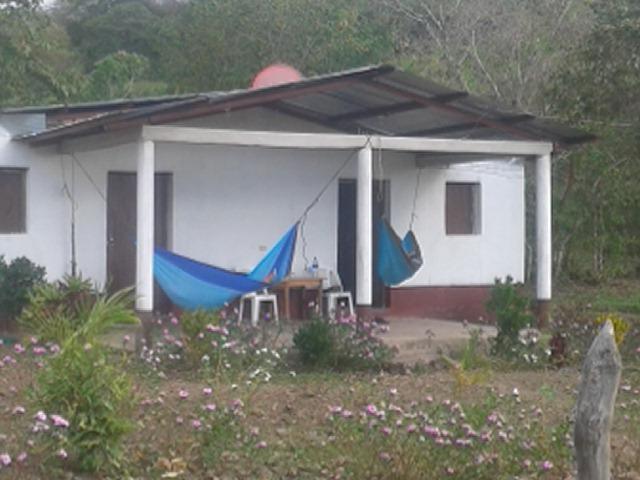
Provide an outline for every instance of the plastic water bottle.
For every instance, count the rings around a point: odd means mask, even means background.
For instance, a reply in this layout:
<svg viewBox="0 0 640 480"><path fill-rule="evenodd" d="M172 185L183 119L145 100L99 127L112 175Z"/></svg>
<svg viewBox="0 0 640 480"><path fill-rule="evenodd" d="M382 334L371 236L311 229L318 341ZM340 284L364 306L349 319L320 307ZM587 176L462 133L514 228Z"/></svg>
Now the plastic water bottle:
<svg viewBox="0 0 640 480"><path fill-rule="evenodd" d="M312 259L311 272L312 276L315 277L317 276L318 272L319 265L317 257L314 256L313 261Z"/></svg>

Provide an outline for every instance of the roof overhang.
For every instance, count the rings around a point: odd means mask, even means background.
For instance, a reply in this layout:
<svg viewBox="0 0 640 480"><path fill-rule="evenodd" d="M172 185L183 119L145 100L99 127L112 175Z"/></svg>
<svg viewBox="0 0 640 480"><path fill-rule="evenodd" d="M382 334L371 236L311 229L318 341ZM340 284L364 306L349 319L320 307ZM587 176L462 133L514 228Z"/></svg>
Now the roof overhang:
<svg viewBox="0 0 640 480"><path fill-rule="evenodd" d="M327 149L332 150L370 148L376 149L409 152L425 152L522 156L535 156L551 154L554 145L549 142L494 140L473 140L413 137L393 137L377 135L339 134L325 133L304 133L261 131L227 130L169 126L143 126L141 134L141 139L157 142L256 147L298 149Z"/></svg>
<svg viewBox="0 0 640 480"><path fill-rule="evenodd" d="M340 133L377 135L382 137L429 138L544 142L563 147L594 140L594 135L522 112L505 109L465 92L446 88L419 77L400 71L389 65L383 65L357 69L305 79L295 82L261 89L205 93L158 103L145 104L121 110L111 108L93 117L74 123L14 138L35 146L59 143L64 140L109 132L120 132L144 125L160 125L249 108L263 107L328 128Z"/></svg>

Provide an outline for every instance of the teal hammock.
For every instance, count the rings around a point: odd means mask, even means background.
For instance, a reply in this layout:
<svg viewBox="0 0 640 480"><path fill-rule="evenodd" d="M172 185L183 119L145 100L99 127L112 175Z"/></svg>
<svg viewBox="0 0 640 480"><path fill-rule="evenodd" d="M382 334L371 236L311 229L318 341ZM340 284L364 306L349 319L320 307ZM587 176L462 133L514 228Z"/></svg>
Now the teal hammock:
<svg viewBox="0 0 640 480"><path fill-rule="evenodd" d="M377 256L376 264L378 275L386 286L390 286L397 285L409 279L420 269L423 264L423 260L420 248L413 233L410 229L405 236L401 239L392 228L386 219L380 218L376 225L378 237L376 252Z"/></svg>
<svg viewBox="0 0 640 480"><path fill-rule="evenodd" d="M298 222L280 238L280 239L253 269L247 274L238 273L194 260L157 247L154 252L154 277L162 289L174 304L185 310L208 309L215 309L244 294L257 291L280 282L290 273L297 238Z"/></svg>

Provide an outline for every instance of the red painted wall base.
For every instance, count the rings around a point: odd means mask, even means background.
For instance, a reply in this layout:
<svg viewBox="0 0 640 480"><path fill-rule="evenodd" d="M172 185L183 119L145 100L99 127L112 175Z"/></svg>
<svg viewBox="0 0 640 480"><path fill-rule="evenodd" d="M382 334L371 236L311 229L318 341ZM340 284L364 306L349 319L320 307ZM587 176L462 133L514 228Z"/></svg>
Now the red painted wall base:
<svg viewBox="0 0 640 480"><path fill-rule="evenodd" d="M374 309L370 307L358 307L358 314L371 318L377 316L385 318L404 317L448 319L478 323L491 323L494 319L487 313L485 305L490 295L491 285L485 286L421 287L409 287L391 288L388 292L388 307L384 309Z"/></svg>

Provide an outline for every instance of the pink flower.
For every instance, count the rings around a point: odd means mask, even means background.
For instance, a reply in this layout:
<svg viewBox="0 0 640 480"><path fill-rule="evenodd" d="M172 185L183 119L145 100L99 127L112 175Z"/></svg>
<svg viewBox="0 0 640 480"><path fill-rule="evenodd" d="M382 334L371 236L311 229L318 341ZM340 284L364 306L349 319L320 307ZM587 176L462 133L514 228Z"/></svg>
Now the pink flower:
<svg viewBox="0 0 640 480"><path fill-rule="evenodd" d="M194 429L200 429L202 425L202 423L199 419L196 419L192 420L191 424Z"/></svg>
<svg viewBox="0 0 640 480"><path fill-rule="evenodd" d="M262 449L267 448L267 444L266 441L262 440L257 443L255 447L258 449Z"/></svg>
<svg viewBox="0 0 640 480"><path fill-rule="evenodd" d="M23 451L16 457L16 461L19 463L23 463L26 461L27 457L27 453Z"/></svg>
<svg viewBox="0 0 640 480"><path fill-rule="evenodd" d="M418 429L418 428L415 424L411 424L407 426L407 433L413 433L417 431Z"/></svg>
<svg viewBox="0 0 640 480"><path fill-rule="evenodd" d="M33 354L37 356L41 356L47 353L47 349L41 346L34 346L32 350Z"/></svg>
<svg viewBox="0 0 640 480"><path fill-rule="evenodd" d="M353 413L349 410L346 409L342 411L341 416L344 418L351 418L353 417Z"/></svg>
<svg viewBox="0 0 640 480"><path fill-rule="evenodd" d="M391 435L392 431L392 429L386 426L382 428L381 431L383 434L383 435L387 436Z"/></svg>
<svg viewBox="0 0 640 480"><path fill-rule="evenodd" d="M365 407L366 414L367 413L373 416L377 416L378 412L377 408L374 404L370 404Z"/></svg>
<svg viewBox="0 0 640 480"><path fill-rule="evenodd" d="M25 348L19 343L16 343L14 346L14 352L17 354L21 354L25 352Z"/></svg>
<svg viewBox="0 0 640 480"><path fill-rule="evenodd" d="M551 461L545 460L541 465L541 469L544 471L548 471L552 469L553 467L553 465Z"/></svg>
<svg viewBox="0 0 640 480"><path fill-rule="evenodd" d="M331 414L337 414L341 413L343 409L342 408L341 406L330 406L328 407Z"/></svg>
<svg viewBox="0 0 640 480"><path fill-rule="evenodd" d="M131 339L129 335L124 335L122 340L124 345L128 344L129 343Z"/></svg>
<svg viewBox="0 0 640 480"><path fill-rule="evenodd" d="M49 349L52 354L56 354L60 352L60 348L59 345L55 344L54 344L50 346Z"/></svg>
<svg viewBox="0 0 640 480"><path fill-rule="evenodd" d="M58 450L58 451L56 454L57 457L63 460L67 459L68 455L66 451L62 448Z"/></svg>
<svg viewBox="0 0 640 480"><path fill-rule="evenodd" d="M49 416L54 426L64 428L68 428L69 426L69 422L64 418L58 415L53 414L53 415Z"/></svg>
<svg viewBox="0 0 640 480"><path fill-rule="evenodd" d="M180 398L180 399L184 400L188 398L189 396L189 394L187 390L181 389L178 394Z"/></svg>
<svg viewBox="0 0 640 480"><path fill-rule="evenodd" d="M204 409L210 412L212 412L216 410L216 405L212 403L211 403L204 405Z"/></svg>
<svg viewBox="0 0 640 480"><path fill-rule="evenodd" d="M212 393L212 389L209 387L204 387L202 390L203 395L208 396L210 396Z"/></svg>
<svg viewBox="0 0 640 480"><path fill-rule="evenodd" d="M39 411L35 414L34 418L39 421L41 422L45 422L47 420L47 416L43 411Z"/></svg>
<svg viewBox="0 0 640 480"><path fill-rule="evenodd" d="M10 465L12 461L10 455L7 453L3 453L1 454L0 455L0 465L7 467L10 466Z"/></svg>
<svg viewBox="0 0 640 480"><path fill-rule="evenodd" d="M170 319L171 324L174 325L178 325L179 322L177 317L176 316L172 316Z"/></svg>
<svg viewBox="0 0 640 480"><path fill-rule="evenodd" d="M385 461L383 462L388 462L391 460L391 456L389 453L385 452L380 452L379 455L380 460Z"/></svg>
<svg viewBox="0 0 640 480"><path fill-rule="evenodd" d="M31 336L30 339L31 344L34 345L38 343L38 339L35 336Z"/></svg>

